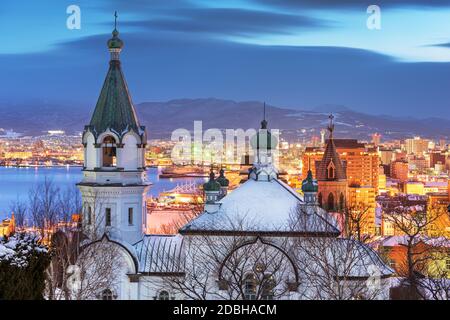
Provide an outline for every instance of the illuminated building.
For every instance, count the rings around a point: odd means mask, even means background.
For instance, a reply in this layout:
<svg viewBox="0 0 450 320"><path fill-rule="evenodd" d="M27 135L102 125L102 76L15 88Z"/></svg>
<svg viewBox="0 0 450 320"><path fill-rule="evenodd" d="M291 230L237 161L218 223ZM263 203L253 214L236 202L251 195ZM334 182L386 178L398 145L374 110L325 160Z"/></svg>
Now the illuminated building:
<svg viewBox="0 0 450 320"><path fill-rule="evenodd" d="M381 164L386 165L390 164L392 160L393 156L393 152L394 153L392 149L384 148L380 148L379 151L380 156Z"/></svg>
<svg viewBox="0 0 450 320"><path fill-rule="evenodd" d="M442 277L443 271L447 273L447 277L450 278L450 250L448 245L444 247L435 245L433 239L423 237L414 245L411 248L415 263L414 266L415 271L424 275ZM376 244L377 250L384 258L384 259L396 272L400 276L406 276L408 273L408 261L407 242L408 240L406 236L391 236L384 238Z"/></svg>
<svg viewBox="0 0 450 320"><path fill-rule="evenodd" d="M429 154L430 158L430 167L433 168L434 168L436 164L445 164L446 162L446 158L447 158L445 154L440 152L432 152Z"/></svg>
<svg viewBox="0 0 450 320"><path fill-rule="evenodd" d="M373 148L366 148L364 144L352 139L333 139L334 147L340 158L345 169L347 182L349 186L352 185L369 186L375 188L376 192L378 192L379 159L378 152ZM308 163L311 163L311 169L314 176L317 176L316 172L316 168L322 159L324 152L322 148L306 148L302 158L303 167L302 170L302 177L306 177L308 169Z"/></svg>
<svg viewBox="0 0 450 320"><path fill-rule="evenodd" d="M391 163L390 168L390 176L395 179L397 179L401 182L406 182L408 179L408 173L409 171L408 162L404 160L396 160Z"/></svg>
<svg viewBox="0 0 450 320"><path fill-rule="evenodd" d="M381 141L381 135L378 133L374 133L372 136L372 142L374 145L375 146L379 146Z"/></svg>
<svg viewBox="0 0 450 320"><path fill-rule="evenodd" d="M422 171L429 167L429 162L425 157L421 156L408 156L407 159L409 166L411 169L412 170Z"/></svg>
<svg viewBox="0 0 450 320"><path fill-rule="evenodd" d="M383 167L380 167L379 170L379 176L378 174L379 179L378 186L379 192L382 192L386 190L386 185L387 181L386 178L386 174L384 172Z"/></svg>
<svg viewBox="0 0 450 320"><path fill-rule="evenodd" d="M374 187L354 187L350 186L348 189L348 202L350 210L359 210L364 213L361 219L361 230L363 234L368 234L375 235L375 221L376 193Z"/></svg>
<svg viewBox="0 0 450 320"><path fill-rule="evenodd" d="M450 214L448 211L448 207L450 204L450 179L448 183L448 188L447 192L442 192L432 193L428 194L428 199L427 216L429 220L434 220L430 225L428 231L428 235L432 237L436 237L443 236L450 238Z"/></svg>
<svg viewBox="0 0 450 320"><path fill-rule="evenodd" d="M0 237L8 237L14 234L15 230L15 218L14 213L12 213L11 218L2 220L0 223Z"/></svg>
<svg viewBox="0 0 450 320"><path fill-rule="evenodd" d="M419 181L409 181L405 183L405 193L408 194L424 195L425 194L424 187L424 183Z"/></svg>
<svg viewBox="0 0 450 320"><path fill-rule="evenodd" d="M405 144L406 152L409 154L422 155L428 151L429 140L423 139L419 137L415 137L412 139L407 139L405 140Z"/></svg>
<svg viewBox="0 0 450 320"><path fill-rule="evenodd" d="M377 196L376 200L378 205L381 210L381 234L384 236L401 235L405 234L401 230L397 229L392 221L388 216L390 214L413 214L419 212L426 212L427 206L427 196L419 195L413 195L397 194L399 195L391 196L387 195Z"/></svg>
<svg viewBox="0 0 450 320"><path fill-rule="evenodd" d="M4 152L4 158L7 159L20 159L25 160L29 159L33 157L33 153L30 151L11 151L7 152Z"/></svg>

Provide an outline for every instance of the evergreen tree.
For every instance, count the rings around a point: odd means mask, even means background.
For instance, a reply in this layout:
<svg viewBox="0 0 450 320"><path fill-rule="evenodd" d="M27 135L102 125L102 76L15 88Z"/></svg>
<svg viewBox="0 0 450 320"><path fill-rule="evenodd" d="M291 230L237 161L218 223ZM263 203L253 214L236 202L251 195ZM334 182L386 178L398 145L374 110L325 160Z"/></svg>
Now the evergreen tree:
<svg viewBox="0 0 450 320"><path fill-rule="evenodd" d="M0 240L0 300L36 300L43 299L43 294L45 287L45 271L49 264L50 260L49 254L47 248L40 244L36 236L23 233L19 233L7 239Z"/></svg>

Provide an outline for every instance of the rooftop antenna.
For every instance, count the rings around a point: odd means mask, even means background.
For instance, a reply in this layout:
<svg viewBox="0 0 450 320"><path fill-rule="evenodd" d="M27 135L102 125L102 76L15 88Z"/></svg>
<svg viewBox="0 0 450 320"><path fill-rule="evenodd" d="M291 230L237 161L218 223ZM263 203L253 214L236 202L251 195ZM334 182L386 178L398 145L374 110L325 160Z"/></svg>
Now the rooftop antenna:
<svg viewBox="0 0 450 320"><path fill-rule="evenodd" d="M334 118L333 114L330 114L329 116L330 122L328 128L328 129L330 132L330 138L331 140L333 136L334 126L333 120Z"/></svg>
<svg viewBox="0 0 450 320"><path fill-rule="evenodd" d="M264 101L263 106L263 121L261 123L261 129L267 129L266 113L266 104Z"/></svg>
<svg viewBox="0 0 450 320"><path fill-rule="evenodd" d="M264 100L263 116L263 119L266 120L266 104Z"/></svg>
<svg viewBox="0 0 450 320"><path fill-rule="evenodd" d="M114 14L115 20L115 29L117 29L117 21L118 15L116 10Z"/></svg>

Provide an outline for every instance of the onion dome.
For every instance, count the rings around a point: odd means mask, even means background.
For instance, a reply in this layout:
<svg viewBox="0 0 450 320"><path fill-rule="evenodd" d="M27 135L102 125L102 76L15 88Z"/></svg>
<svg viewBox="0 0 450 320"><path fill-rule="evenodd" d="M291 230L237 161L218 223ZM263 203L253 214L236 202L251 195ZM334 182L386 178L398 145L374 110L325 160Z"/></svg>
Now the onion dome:
<svg viewBox="0 0 450 320"><path fill-rule="evenodd" d="M277 138L271 134L271 133L267 128L267 122L268 121L264 120L261 123L261 129L258 130L257 134L256 134L251 138L250 143L253 149L256 150L272 150L276 149L278 142Z"/></svg>
<svg viewBox="0 0 450 320"><path fill-rule="evenodd" d="M307 178L302 182L302 189L303 193L308 192L313 192L317 193L318 191L318 185L317 180L313 179L312 171L310 170L308 170Z"/></svg>
<svg viewBox="0 0 450 320"><path fill-rule="evenodd" d="M215 176L213 170L211 169L209 177L210 177L209 181L203 184L203 188L205 192L212 191L220 191L221 185L216 181L215 180Z"/></svg>
<svg viewBox="0 0 450 320"><path fill-rule="evenodd" d="M118 37L119 33L117 29L117 17L118 19L117 10L114 15L115 19L115 25L114 29L112 33L113 37L107 42L108 48L111 50L118 50L120 51L123 47L123 41Z"/></svg>
<svg viewBox="0 0 450 320"><path fill-rule="evenodd" d="M112 33L113 37L112 38L108 40L107 44L109 49L122 49L124 44L122 40L118 37L119 33L117 29L115 28Z"/></svg>
<svg viewBox="0 0 450 320"><path fill-rule="evenodd" d="M222 187L228 187L229 185L229 181L224 175L224 170L222 169L221 168L220 173L219 177L216 179L216 183L217 181L221 186Z"/></svg>

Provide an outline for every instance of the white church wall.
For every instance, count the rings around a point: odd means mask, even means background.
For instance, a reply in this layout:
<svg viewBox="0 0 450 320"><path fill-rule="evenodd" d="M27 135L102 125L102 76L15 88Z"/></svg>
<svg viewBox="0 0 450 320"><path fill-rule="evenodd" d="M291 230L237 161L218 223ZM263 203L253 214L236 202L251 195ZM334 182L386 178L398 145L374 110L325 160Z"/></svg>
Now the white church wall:
<svg viewBox="0 0 450 320"><path fill-rule="evenodd" d="M97 154L96 149L94 146L95 142L95 139L92 133L88 132L85 137L86 148L85 149L85 166L88 170L92 170L97 166L96 159Z"/></svg>
<svg viewBox="0 0 450 320"><path fill-rule="evenodd" d="M118 148L118 167L124 168L124 170L134 170L142 166L138 162L138 153L141 152L137 145L139 142L135 135L132 133L128 133L122 138L123 148Z"/></svg>

